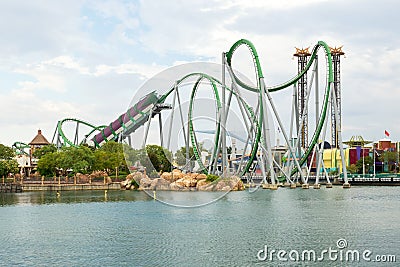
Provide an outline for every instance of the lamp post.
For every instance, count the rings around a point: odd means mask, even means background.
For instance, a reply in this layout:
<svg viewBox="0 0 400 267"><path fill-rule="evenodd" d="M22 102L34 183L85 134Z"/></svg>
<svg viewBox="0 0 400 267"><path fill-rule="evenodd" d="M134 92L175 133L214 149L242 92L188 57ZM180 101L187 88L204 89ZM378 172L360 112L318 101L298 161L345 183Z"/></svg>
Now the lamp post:
<svg viewBox="0 0 400 267"><path fill-rule="evenodd" d="M363 154L362 160L363 162L363 178L365 178L365 167L364 156L364 152Z"/></svg>

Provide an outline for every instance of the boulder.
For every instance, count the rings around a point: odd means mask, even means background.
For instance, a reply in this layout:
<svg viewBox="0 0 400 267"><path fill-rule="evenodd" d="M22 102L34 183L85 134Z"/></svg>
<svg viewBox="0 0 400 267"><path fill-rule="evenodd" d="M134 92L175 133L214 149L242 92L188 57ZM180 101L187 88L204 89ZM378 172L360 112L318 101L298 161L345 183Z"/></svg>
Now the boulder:
<svg viewBox="0 0 400 267"><path fill-rule="evenodd" d="M242 181L239 177L236 176L232 176L230 179L230 186L232 191L241 191L245 189L244 186L244 185Z"/></svg>
<svg viewBox="0 0 400 267"><path fill-rule="evenodd" d="M169 172L165 172L159 177L166 180L172 182L172 174Z"/></svg>
<svg viewBox="0 0 400 267"><path fill-rule="evenodd" d="M232 188L228 185L224 187L220 190L223 191L230 191L231 189Z"/></svg>
<svg viewBox="0 0 400 267"><path fill-rule="evenodd" d="M205 180L207 179L201 179L203 180L198 180L196 186L196 188L202 187L210 184L211 183Z"/></svg>
<svg viewBox="0 0 400 267"><path fill-rule="evenodd" d="M180 170L176 169L175 168L172 172L172 177L173 181L175 181L184 177L184 175Z"/></svg>
<svg viewBox="0 0 400 267"><path fill-rule="evenodd" d="M152 181L149 189L154 190L169 190L169 188L170 182L162 178L157 178L153 180Z"/></svg>
<svg viewBox="0 0 400 267"><path fill-rule="evenodd" d="M199 182L199 180L207 179L207 175L202 173L197 176L196 177L196 178Z"/></svg>
<svg viewBox="0 0 400 267"><path fill-rule="evenodd" d="M150 179L151 178L145 177L141 179L139 184L141 189L146 189L150 187L152 183L152 180Z"/></svg>
<svg viewBox="0 0 400 267"><path fill-rule="evenodd" d="M197 182L198 181L190 176L192 175L187 175L182 178L177 180L176 183L177 184L184 187L196 187Z"/></svg>
<svg viewBox="0 0 400 267"><path fill-rule="evenodd" d="M136 173L131 173L127 175L126 178L128 180L134 179L133 178L135 174Z"/></svg>
<svg viewBox="0 0 400 267"><path fill-rule="evenodd" d="M76 174L77 182L78 183L89 183L89 176L84 174L78 173Z"/></svg>
<svg viewBox="0 0 400 267"><path fill-rule="evenodd" d="M179 186L176 182L172 182L169 186L170 190L177 191L179 191L183 189L184 187L180 185Z"/></svg>
<svg viewBox="0 0 400 267"><path fill-rule="evenodd" d="M230 185L225 182L227 181L221 180L216 184L215 189L215 191L222 191L223 188L227 186L228 186Z"/></svg>
<svg viewBox="0 0 400 267"><path fill-rule="evenodd" d="M144 173L138 172L132 173L133 177L131 178L135 180L137 184L140 184L141 180L146 177L148 177L143 174Z"/></svg>
<svg viewBox="0 0 400 267"><path fill-rule="evenodd" d="M199 187L198 190L203 191L215 191L215 184L210 183L210 184Z"/></svg>
<svg viewBox="0 0 400 267"><path fill-rule="evenodd" d="M106 176L105 179L106 184L111 184L112 183L112 179L108 176Z"/></svg>

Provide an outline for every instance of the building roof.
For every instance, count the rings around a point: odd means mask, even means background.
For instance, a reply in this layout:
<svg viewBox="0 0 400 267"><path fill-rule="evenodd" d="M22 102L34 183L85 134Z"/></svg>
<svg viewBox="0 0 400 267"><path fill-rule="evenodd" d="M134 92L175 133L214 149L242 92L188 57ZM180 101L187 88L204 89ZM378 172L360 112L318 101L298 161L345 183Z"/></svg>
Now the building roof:
<svg viewBox="0 0 400 267"><path fill-rule="evenodd" d="M374 141L368 141L363 139L362 136L352 136L349 141L342 142L345 144L350 146L351 147L355 147L360 146L364 147L367 144L369 144L373 142Z"/></svg>
<svg viewBox="0 0 400 267"><path fill-rule="evenodd" d="M38 133L34 138L29 144L30 145L49 145L50 143L42 134L40 129L39 128Z"/></svg>

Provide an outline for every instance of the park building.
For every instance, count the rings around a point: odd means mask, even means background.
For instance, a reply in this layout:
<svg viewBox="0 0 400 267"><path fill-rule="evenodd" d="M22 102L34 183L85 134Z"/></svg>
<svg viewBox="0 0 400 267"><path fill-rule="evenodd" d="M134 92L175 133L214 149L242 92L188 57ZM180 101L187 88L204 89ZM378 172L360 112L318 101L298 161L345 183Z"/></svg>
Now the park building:
<svg viewBox="0 0 400 267"><path fill-rule="evenodd" d="M33 167L36 167L37 165L38 159L37 159L33 157L33 152L34 154L35 150L42 148L42 147L50 144L47 139L43 136L41 130L39 129L37 134L29 144L30 148L30 153L29 153L31 161L32 162L30 162Z"/></svg>
<svg viewBox="0 0 400 267"><path fill-rule="evenodd" d="M370 141L365 140L360 136L353 136L350 140L343 142L348 147L344 149L344 155L347 168L352 165L357 163L357 161L363 157L369 156L372 148L366 145L373 143ZM343 169L341 156L339 148L329 148L324 150L323 157L324 165L328 172L332 172L341 173Z"/></svg>
<svg viewBox="0 0 400 267"><path fill-rule="evenodd" d="M39 129L37 134L28 145L21 143L14 143L13 147L16 152L16 159L18 163L18 166L20 170L20 174L28 177L36 171L38 159L33 156L33 153L38 149L46 145L49 145L50 143L42 133L43 132Z"/></svg>
<svg viewBox="0 0 400 267"><path fill-rule="evenodd" d="M375 166L376 172L384 172L386 173L398 169L398 165L399 157L398 159L399 146L399 142L393 142L389 139L387 138L383 138L373 143L373 150L375 161ZM395 153L396 157L395 158L385 159L382 161L380 160L381 156L381 155L386 152L391 152Z"/></svg>
<svg viewBox="0 0 400 267"><path fill-rule="evenodd" d="M399 144L398 142L393 142L388 138L381 139L376 142L364 140L361 136L354 136L348 141L342 142L347 146L344 150L344 152L346 167L349 167L364 157L368 157L372 158L373 162L372 164L366 163L363 170L367 173L376 173L389 172L398 166L398 159L392 162L384 161L382 163L380 155L385 152L398 152ZM336 172L341 173L343 169L341 156L339 148L329 148L324 150L323 157L324 165L328 172Z"/></svg>

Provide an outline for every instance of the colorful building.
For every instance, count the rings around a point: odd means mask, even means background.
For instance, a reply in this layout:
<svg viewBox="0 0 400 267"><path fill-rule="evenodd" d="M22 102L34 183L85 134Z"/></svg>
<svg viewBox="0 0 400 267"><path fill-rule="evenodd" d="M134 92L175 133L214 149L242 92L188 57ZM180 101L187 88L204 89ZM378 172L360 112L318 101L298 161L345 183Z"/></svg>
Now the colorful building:
<svg viewBox="0 0 400 267"><path fill-rule="evenodd" d="M361 136L354 136L348 141L342 142L349 147L344 149L344 153L346 165L348 167L353 164L356 164L358 160L364 157L370 156L370 152L373 147L366 147L366 145L372 143L372 141L368 141L364 140ZM325 149L323 155L324 165L328 172L332 172L336 171L339 173L343 172L342 159L340 154L340 150L336 148L330 149Z"/></svg>

